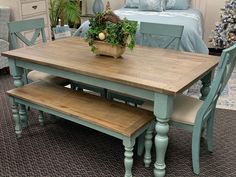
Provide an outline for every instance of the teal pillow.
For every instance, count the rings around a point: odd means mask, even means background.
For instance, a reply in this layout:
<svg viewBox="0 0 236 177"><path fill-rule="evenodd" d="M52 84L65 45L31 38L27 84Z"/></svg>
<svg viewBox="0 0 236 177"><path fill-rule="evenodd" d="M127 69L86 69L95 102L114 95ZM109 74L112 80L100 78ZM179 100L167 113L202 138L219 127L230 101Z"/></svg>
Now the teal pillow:
<svg viewBox="0 0 236 177"><path fill-rule="evenodd" d="M165 3L166 5L165 1L167 0L139 0L139 10L148 11L156 11L160 12L165 10Z"/></svg>
<svg viewBox="0 0 236 177"><path fill-rule="evenodd" d="M130 8L138 8L139 6L139 0L126 0L125 7Z"/></svg>
<svg viewBox="0 0 236 177"><path fill-rule="evenodd" d="M189 8L190 4L190 0L166 0L166 9L179 10L184 10Z"/></svg>

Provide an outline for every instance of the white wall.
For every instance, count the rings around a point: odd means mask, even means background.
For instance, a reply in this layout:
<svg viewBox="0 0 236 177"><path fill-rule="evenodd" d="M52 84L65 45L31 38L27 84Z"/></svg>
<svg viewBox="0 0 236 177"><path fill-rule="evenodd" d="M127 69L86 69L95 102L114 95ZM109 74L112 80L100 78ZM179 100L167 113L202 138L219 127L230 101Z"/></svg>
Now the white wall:
<svg viewBox="0 0 236 177"><path fill-rule="evenodd" d="M215 28L215 24L219 19L220 13L219 13L221 8L223 8L225 3L225 0L201 0L203 1L207 1L206 13L205 24L205 29L204 40L208 47L212 47L211 46L208 41L209 41L209 36L211 35L211 31ZM125 0L109 0L113 10L117 9L123 6ZM92 5L94 1L95 0L87 0L87 13L92 14ZM105 6L108 0L103 0L104 6Z"/></svg>
<svg viewBox="0 0 236 177"><path fill-rule="evenodd" d="M225 1L226 0L208 0L207 3L206 15L205 22L205 29L204 40L208 46L208 47L212 47L209 43L209 36L211 36L211 32L215 27L215 23L219 21L220 13L220 9L224 7Z"/></svg>

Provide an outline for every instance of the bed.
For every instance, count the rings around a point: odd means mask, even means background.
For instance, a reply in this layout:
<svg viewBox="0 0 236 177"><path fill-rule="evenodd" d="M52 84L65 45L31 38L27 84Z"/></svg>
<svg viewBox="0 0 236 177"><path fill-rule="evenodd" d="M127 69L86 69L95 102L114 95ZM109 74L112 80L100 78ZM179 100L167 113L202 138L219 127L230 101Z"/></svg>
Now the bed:
<svg viewBox="0 0 236 177"><path fill-rule="evenodd" d="M163 12L141 11L135 8L122 8L114 11L115 13L122 18L126 17L127 19L136 21L141 22L162 23L166 24L183 25L184 27L183 35L181 41L180 50L184 51L208 54L208 49L206 45L203 40L203 18L202 14L199 10L190 8L186 10L167 10ZM85 21L81 26L74 34L76 36L84 37L86 32L89 27L89 21ZM149 42L153 47L158 47L161 40L157 40L154 38L150 37ZM137 32L136 39L137 44L140 44L141 36L139 32Z"/></svg>

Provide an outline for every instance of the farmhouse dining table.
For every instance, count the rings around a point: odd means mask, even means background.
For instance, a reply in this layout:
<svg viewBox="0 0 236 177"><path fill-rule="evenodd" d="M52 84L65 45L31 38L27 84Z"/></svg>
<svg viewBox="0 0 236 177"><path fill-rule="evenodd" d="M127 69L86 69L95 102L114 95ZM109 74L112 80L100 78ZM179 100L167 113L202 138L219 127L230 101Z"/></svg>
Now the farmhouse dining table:
<svg viewBox="0 0 236 177"><path fill-rule="evenodd" d="M97 56L92 53L89 46L82 38L75 37L53 41L2 53L4 56L8 57L11 74L14 79L14 83L15 87L20 87L24 85L22 80L23 70L27 69L40 71L79 82L108 89L114 91L141 98L147 100L154 101L154 114L156 118L156 125L155 129L157 133L155 137L156 159L154 166L154 175L157 177L165 176L166 167L165 160L165 156L168 143L168 137L169 127L168 122L172 112L173 106L173 102L176 96L182 93L200 79L202 80L203 87L201 88L202 100L207 96L211 82L213 71L219 62L218 57L203 54L199 54L165 49L136 46L133 51L128 50L123 54L122 58L116 59L104 56Z"/></svg>

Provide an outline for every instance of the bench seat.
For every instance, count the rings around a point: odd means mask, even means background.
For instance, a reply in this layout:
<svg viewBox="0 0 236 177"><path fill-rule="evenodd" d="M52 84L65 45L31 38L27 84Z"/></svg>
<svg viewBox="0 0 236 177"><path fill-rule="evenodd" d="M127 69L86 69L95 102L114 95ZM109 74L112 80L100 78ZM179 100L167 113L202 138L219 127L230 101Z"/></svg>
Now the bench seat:
<svg viewBox="0 0 236 177"><path fill-rule="evenodd" d="M22 105L26 105L37 109L63 118L94 129L118 138L122 140L125 147L125 170L126 168L125 177L132 176L131 172L132 164L133 148L136 138L146 131L145 141L148 142L146 149L147 151L144 158L145 166L149 166L151 162L151 158L150 151L152 143L152 129L153 131L155 121L153 113L149 111L141 109L128 105L105 99L101 97L77 91L42 81L38 81L24 86L22 87L13 89L7 92L11 100L13 116L16 124L16 133L19 137L21 134L20 118L16 104Z"/></svg>

